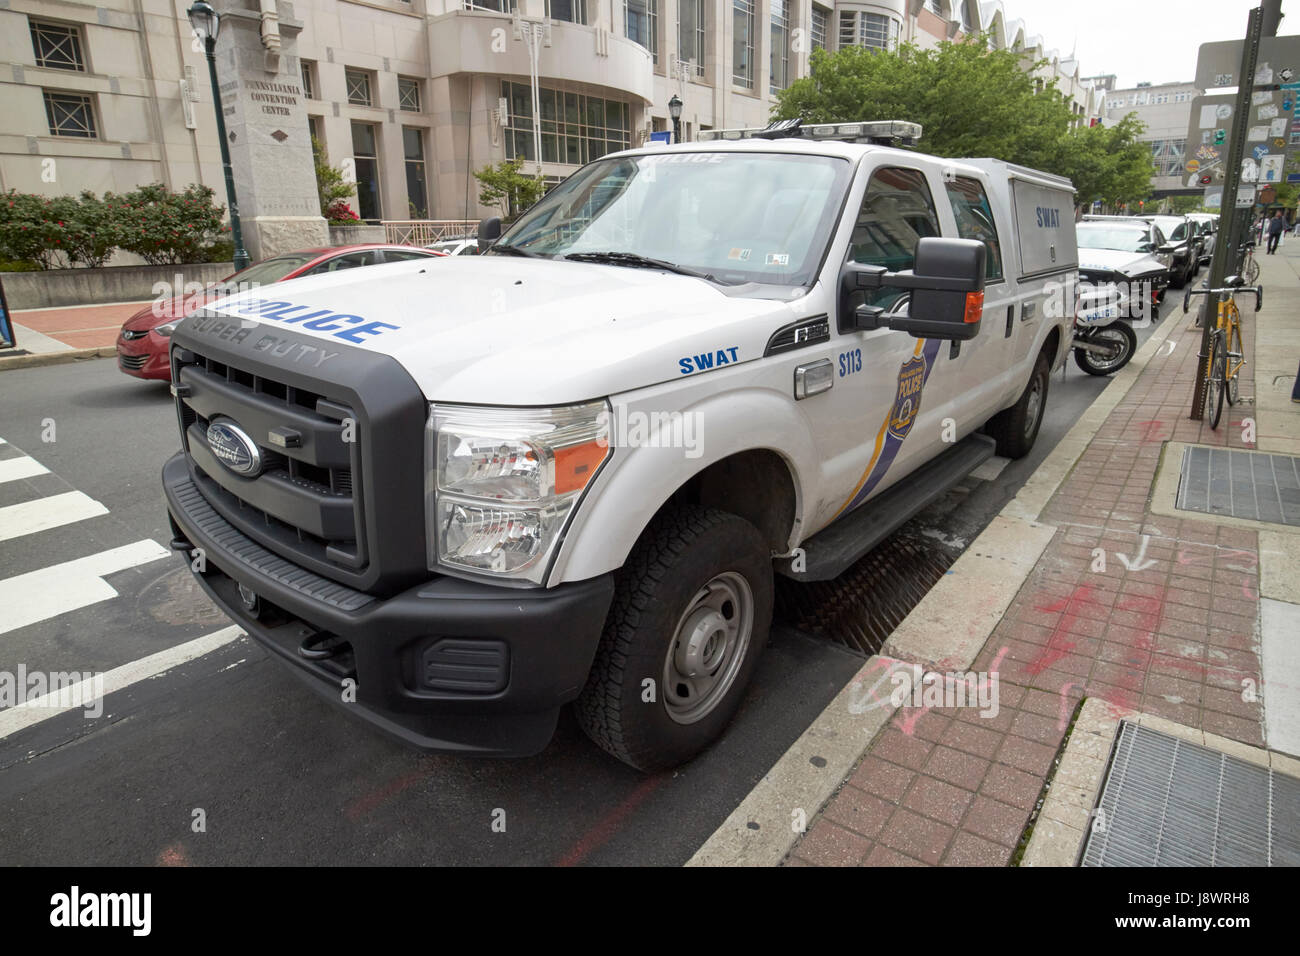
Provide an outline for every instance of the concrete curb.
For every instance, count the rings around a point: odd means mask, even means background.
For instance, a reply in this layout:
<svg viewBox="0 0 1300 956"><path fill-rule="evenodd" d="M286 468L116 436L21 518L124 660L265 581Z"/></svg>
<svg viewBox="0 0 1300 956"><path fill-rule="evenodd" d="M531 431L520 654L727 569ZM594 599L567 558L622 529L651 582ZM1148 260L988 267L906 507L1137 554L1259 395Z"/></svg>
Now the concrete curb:
<svg viewBox="0 0 1300 956"><path fill-rule="evenodd" d="M976 658L1001 619L1001 613L1022 587L1057 528L1038 523L1039 516L1114 408L1120 404L1171 333L1195 318L1175 312L1165 319L1125 368L1120 371L1042 463L1017 494L960 556L948 573L907 616L885 646L893 654L939 664L944 669L961 670ZM870 711L869 720L854 724L849 705L865 682L877 680L886 661L885 674L898 662L886 657L871 658L685 865L776 866L787 856L802 832L791 826L792 815L802 808L809 824L870 747L877 733L889 723L897 709L887 699ZM938 622L950 620L952 608L981 608L978 620L969 621L958 631L944 630ZM1000 561L995 594L989 596L991 561Z"/></svg>
<svg viewBox="0 0 1300 956"><path fill-rule="evenodd" d="M100 358L115 357L117 349L113 346L19 355L5 356L0 352L0 371L11 369L39 367Z"/></svg>

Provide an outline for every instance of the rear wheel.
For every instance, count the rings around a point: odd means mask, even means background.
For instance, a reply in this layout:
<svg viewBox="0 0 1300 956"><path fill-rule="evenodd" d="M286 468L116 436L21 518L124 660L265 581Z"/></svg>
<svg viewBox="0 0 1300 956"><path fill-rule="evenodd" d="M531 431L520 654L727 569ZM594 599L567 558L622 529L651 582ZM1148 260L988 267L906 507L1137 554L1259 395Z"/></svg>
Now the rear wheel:
<svg viewBox="0 0 1300 956"><path fill-rule="evenodd" d="M1121 322L1093 331L1088 338L1089 344L1105 346L1110 349L1109 354L1093 353L1081 348L1076 348L1074 354L1076 364L1088 374L1099 376L1109 375L1121 369L1129 362L1137 348L1137 334L1126 324Z"/></svg>
<svg viewBox="0 0 1300 956"><path fill-rule="evenodd" d="M1033 446L1042 421L1046 405L1050 375L1049 357L1045 351L1039 355L1034 367L1030 379L1017 403L994 416L985 426L985 432L995 439L997 454L1007 458L1017 459L1026 456Z"/></svg>
<svg viewBox="0 0 1300 956"><path fill-rule="evenodd" d="M1253 255L1247 258L1241 274L1247 285L1254 285L1258 282L1260 268L1259 264Z"/></svg>
<svg viewBox="0 0 1300 956"><path fill-rule="evenodd" d="M586 686L574 706L584 731L604 750L637 769L655 771L673 767L695 756L722 733L737 709L767 638L773 607L773 575L770 551L756 528L742 518L720 510L696 506L684 506L659 515L642 536L617 577L615 596Z"/></svg>
<svg viewBox="0 0 1300 956"><path fill-rule="evenodd" d="M1210 350L1208 370L1206 378L1206 391L1204 413L1212 430L1216 429L1220 421L1225 397L1226 347L1223 332L1216 332L1213 337Z"/></svg>
<svg viewBox="0 0 1300 956"><path fill-rule="evenodd" d="M1244 352L1241 338L1240 325L1236 324L1231 327L1228 342L1225 369L1231 369L1239 363ZM1239 391L1240 367L1236 367L1236 372L1228 378L1225 393L1226 399L1229 405L1236 405L1240 399Z"/></svg>

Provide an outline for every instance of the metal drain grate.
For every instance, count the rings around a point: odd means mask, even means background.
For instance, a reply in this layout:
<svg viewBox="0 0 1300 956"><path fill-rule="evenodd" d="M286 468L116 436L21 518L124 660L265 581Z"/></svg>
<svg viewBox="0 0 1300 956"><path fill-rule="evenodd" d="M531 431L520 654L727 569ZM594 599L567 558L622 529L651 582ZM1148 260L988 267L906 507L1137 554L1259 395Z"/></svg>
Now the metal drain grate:
<svg viewBox="0 0 1300 956"><path fill-rule="evenodd" d="M1295 526L1300 526L1300 459L1265 453L1188 446L1183 453L1176 507L1180 509Z"/></svg>
<svg viewBox="0 0 1300 956"><path fill-rule="evenodd" d="M1155 731L1122 721L1094 823L1088 836L1082 859L1082 866L1300 866L1300 780Z"/></svg>

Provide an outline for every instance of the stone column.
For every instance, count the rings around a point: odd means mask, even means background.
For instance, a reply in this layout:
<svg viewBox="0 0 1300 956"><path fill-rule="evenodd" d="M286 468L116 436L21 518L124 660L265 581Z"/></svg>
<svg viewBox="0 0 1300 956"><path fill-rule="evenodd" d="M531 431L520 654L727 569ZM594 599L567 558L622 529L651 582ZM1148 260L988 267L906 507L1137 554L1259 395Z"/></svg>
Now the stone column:
<svg viewBox="0 0 1300 956"><path fill-rule="evenodd" d="M282 0L214 0L221 19L216 52L217 70L244 242L253 262L299 248L330 245L328 227L320 212L296 43L303 22L293 19L292 5Z"/></svg>

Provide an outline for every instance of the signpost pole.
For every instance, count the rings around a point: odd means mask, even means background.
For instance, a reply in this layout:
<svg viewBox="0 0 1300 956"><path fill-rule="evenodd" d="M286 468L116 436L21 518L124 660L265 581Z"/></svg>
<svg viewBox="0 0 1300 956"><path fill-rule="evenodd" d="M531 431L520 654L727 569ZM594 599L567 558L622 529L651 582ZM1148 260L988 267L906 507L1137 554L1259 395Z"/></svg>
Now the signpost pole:
<svg viewBox="0 0 1300 956"><path fill-rule="evenodd" d="M1208 283L1210 288L1222 287L1228 268L1234 264L1238 247L1245 236L1245 229L1239 228L1243 221L1237 210L1237 197L1246 142L1258 53L1262 31L1262 9L1257 7L1250 12L1240 68L1237 78L1238 91L1225 162L1223 191L1217 240L1212 258ZM1203 418L1205 391L1206 357L1210 350L1211 318L1215 308L1210 296L1202 297L1200 360L1197 367L1190 418L1198 421ZM1253 203L1246 213L1247 218L1253 211Z"/></svg>

